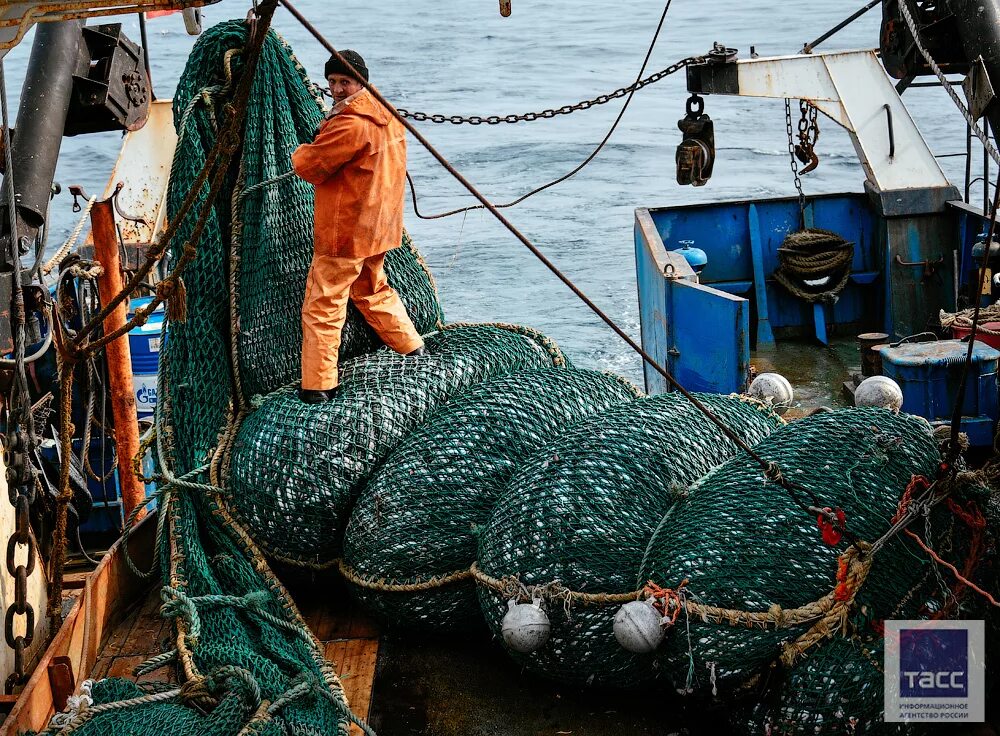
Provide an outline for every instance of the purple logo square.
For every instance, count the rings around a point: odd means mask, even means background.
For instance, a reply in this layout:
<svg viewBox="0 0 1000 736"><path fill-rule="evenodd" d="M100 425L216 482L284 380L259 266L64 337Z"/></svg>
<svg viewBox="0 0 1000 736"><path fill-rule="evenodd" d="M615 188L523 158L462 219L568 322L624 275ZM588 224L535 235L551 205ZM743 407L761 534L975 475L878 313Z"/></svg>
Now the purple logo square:
<svg viewBox="0 0 1000 736"><path fill-rule="evenodd" d="M968 698L969 675L968 658L968 631L964 629L901 629L899 633L899 656L900 698Z"/></svg>

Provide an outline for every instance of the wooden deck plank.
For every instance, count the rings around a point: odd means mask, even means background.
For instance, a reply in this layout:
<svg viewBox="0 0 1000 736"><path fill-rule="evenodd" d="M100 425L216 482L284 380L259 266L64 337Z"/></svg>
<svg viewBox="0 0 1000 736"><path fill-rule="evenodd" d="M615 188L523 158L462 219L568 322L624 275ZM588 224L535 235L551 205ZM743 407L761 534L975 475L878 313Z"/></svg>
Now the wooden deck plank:
<svg viewBox="0 0 1000 736"><path fill-rule="evenodd" d="M342 639L377 638L380 634L377 623L354 603L345 605L341 610L324 609L313 631L320 641L328 641Z"/></svg>
<svg viewBox="0 0 1000 736"><path fill-rule="evenodd" d="M324 656L335 665L335 670L340 678L349 703L353 711L359 718L367 719L370 710L379 644L378 639L366 638L329 641L324 644ZM361 734L360 729L352 728L352 734Z"/></svg>
<svg viewBox="0 0 1000 736"><path fill-rule="evenodd" d="M133 680L133 672L136 666L140 665L146 658L139 655L131 655L129 656L119 656L114 658L108 670L107 677L112 677L123 678Z"/></svg>
<svg viewBox="0 0 1000 736"><path fill-rule="evenodd" d="M95 680L102 679L108 676L108 671L115 657L103 654L97 660L90 676L90 678Z"/></svg>
<svg viewBox="0 0 1000 736"><path fill-rule="evenodd" d="M87 578L82 593L68 613L63 626L50 644L3 726L11 733L27 730L40 731L44 729L53 711L53 695L48 676L48 666L55 656L68 656L74 677L78 683L87 678L93 670L112 631L126 617L125 609L141 596L150 583L132 575L121 559L123 545L118 541L111 553L104 557L92 575ZM151 516L136 527L128 542L129 550L139 566L149 566L156 528L155 515Z"/></svg>
<svg viewBox="0 0 1000 736"><path fill-rule="evenodd" d="M160 614L161 598L155 592L146 598L141 607L134 616L134 623L127 637L123 640L119 649L115 654L119 656L141 655L145 658L162 652L162 636L164 621Z"/></svg>

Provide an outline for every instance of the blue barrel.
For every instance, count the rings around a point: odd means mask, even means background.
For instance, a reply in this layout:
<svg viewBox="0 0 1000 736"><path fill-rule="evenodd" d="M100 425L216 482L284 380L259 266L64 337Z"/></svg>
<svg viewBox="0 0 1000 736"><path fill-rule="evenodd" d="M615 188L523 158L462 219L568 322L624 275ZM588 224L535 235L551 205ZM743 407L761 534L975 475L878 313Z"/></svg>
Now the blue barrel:
<svg viewBox="0 0 1000 736"><path fill-rule="evenodd" d="M161 332L165 316L162 303L150 316L146 324L132 329L129 334L134 390L138 419L152 420L156 405L157 372L161 342ZM130 299L129 314L130 318L138 309L148 305L152 301L152 297Z"/></svg>

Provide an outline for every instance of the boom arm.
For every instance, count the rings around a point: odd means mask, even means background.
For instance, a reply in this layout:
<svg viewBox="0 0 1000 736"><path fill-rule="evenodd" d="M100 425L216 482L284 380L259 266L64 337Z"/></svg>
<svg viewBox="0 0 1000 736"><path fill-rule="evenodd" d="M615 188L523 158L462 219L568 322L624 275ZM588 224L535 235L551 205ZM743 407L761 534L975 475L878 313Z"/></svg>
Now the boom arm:
<svg viewBox="0 0 1000 736"><path fill-rule="evenodd" d="M723 94L769 98L804 99L848 131L871 186L877 191L929 189L953 190L873 51L864 50L751 59L733 62L714 62L688 67L688 89L692 92L706 94Z"/></svg>
<svg viewBox="0 0 1000 736"><path fill-rule="evenodd" d="M39 0L15 2L0 2L0 59L9 50L18 44L33 24L38 23L116 15L156 10L173 10L199 7L215 3L220 0Z"/></svg>

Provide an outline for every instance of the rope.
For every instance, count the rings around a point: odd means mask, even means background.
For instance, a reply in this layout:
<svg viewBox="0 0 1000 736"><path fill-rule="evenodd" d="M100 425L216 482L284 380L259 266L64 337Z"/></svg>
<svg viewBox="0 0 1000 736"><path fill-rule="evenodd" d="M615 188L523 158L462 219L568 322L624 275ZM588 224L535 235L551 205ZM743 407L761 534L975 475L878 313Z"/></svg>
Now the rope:
<svg viewBox="0 0 1000 736"><path fill-rule="evenodd" d="M855 245L846 241L834 232L818 229L807 229L787 234L778 252L779 267L773 274L776 281L798 298L811 303L819 302L834 303L849 280ZM809 280L818 280L826 278L827 282L820 286L811 286L803 282Z"/></svg>
<svg viewBox="0 0 1000 736"><path fill-rule="evenodd" d="M953 328L972 329L976 309L966 309L955 313L949 313L943 310L939 311L939 320L943 329L949 330ZM980 308L977 323L977 333L992 336L1000 336L1000 331L985 328L981 323L986 322L995 322L1000 321L1000 302Z"/></svg>
<svg viewBox="0 0 1000 736"><path fill-rule="evenodd" d="M979 594L993 606L1000 608L1000 602L989 593L978 586L961 573L953 564L943 559L922 539L910 529L904 529L906 535L918 544L920 548L931 557L935 563L949 570L958 581L960 585L968 588ZM974 502L970 502L970 509L963 509L949 497L948 501L949 509L973 530L985 528L985 521ZM917 490L931 488L928 480L917 476L910 484L900 502L898 511L893 521L903 516L914 503L912 497L913 493ZM972 565L970 552L970 570ZM972 546L976 547L975 540Z"/></svg>
<svg viewBox="0 0 1000 736"><path fill-rule="evenodd" d="M87 221L92 207L96 200L96 196L91 196L88 200L84 208L80 219L68 238L51 258L44 265L42 271L43 275L48 275L53 270L60 265L73 248Z"/></svg>
<svg viewBox="0 0 1000 736"><path fill-rule="evenodd" d="M354 584L365 588L382 592L405 593L421 592L435 589L474 578L475 576L471 568L464 569L418 581L406 583L397 582L383 578L366 578L360 575L341 558L334 562L345 579Z"/></svg>
<svg viewBox="0 0 1000 736"><path fill-rule="evenodd" d="M974 118L937 63L921 41L921 35L911 14L909 7L909 0L899 0L898 5L902 15L909 29L915 45L918 50L965 119L970 129L980 141L990 156L995 162L1000 163L1000 155L991 143L988 135L977 126Z"/></svg>

